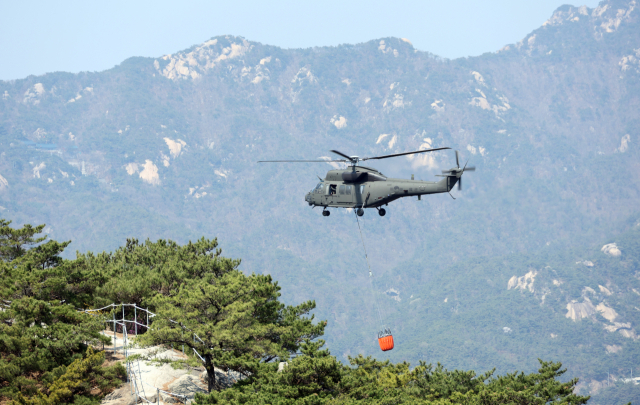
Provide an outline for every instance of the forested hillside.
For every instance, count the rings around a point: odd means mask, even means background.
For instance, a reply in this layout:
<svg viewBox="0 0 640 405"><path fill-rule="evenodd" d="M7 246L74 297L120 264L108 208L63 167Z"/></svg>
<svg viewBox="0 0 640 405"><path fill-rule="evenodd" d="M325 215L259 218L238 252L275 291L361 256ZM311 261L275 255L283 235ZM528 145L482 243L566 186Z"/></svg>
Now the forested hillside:
<svg viewBox="0 0 640 405"><path fill-rule="evenodd" d="M634 0L607 0L595 8L562 6L547 22L517 43L478 57L447 60L414 48L408 39L382 38L358 45L287 50L238 37L218 36L180 52L155 58L132 58L105 72L73 74L58 72L0 84L0 215L16 223L46 223L44 230L52 239L73 241L63 254L72 259L74 251L113 251L130 237L186 241L217 236L228 257L242 258L241 271L269 274L282 282L284 302L317 301L319 318L329 320L328 349L344 362L348 355L373 354L380 359L440 362L449 368L532 372L538 368L537 357L570 363L569 374L582 377L584 392L599 393L608 373L619 380L629 375L637 356L637 255L636 244L640 182L640 12ZM394 202L381 219L374 211L364 214L363 233L374 275L374 294L370 292L367 268L353 213L336 212L328 219L306 205L304 195L331 166L327 164L257 164L258 159L315 159L330 156L329 149L365 156L444 146L457 149L478 171L465 174L463 190L447 195ZM387 176L427 180L456 164L451 150L423 158L399 158L374 165ZM396 350L381 355L375 345L374 299L381 307L384 320L397 338Z"/></svg>

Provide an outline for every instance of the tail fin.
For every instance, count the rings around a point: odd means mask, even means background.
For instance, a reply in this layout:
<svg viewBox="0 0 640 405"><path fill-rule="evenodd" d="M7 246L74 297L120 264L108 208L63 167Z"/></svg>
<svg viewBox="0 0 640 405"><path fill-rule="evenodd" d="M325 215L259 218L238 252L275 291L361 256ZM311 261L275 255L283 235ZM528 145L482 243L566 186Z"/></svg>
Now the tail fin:
<svg viewBox="0 0 640 405"><path fill-rule="evenodd" d="M450 176L442 176L443 178L437 183L439 187L438 188L443 192L448 192L452 189L453 189L456 184L459 180L457 176L453 175L448 175Z"/></svg>

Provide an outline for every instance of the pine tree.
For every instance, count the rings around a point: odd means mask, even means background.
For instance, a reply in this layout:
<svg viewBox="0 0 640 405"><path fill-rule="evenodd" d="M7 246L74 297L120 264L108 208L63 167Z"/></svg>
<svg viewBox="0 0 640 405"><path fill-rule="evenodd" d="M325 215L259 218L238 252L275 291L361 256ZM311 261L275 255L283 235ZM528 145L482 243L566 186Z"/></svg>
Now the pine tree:
<svg viewBox="0 0 640 405"><path fill-rule="evenodd" d="M125 377L126 371L120 362L108 367L101 366L104 361L104 352L97 352L89 347L84 358L75 359L69 366L61 366L55 369L50 373L53 381L47 386L48 395L41 392L36 396L30 397L19 396L17 402L26 405L55 405L65 403L69 403L79 396L90 396L92 389L97 388L102 392L108 391L113 387L121 384L121 379Z"/></svg>
<svg viewBox="0 0 640 405"><path fill-rule="evenodd" d="M128 239L125 245L112 253L105 252L98 254L93 253L79 254L73 264L76 268L88 270L93 276L96 289L95 305L104 305L121 302L148 306L152 305L149 299L157 294L174 295L185 280L201 278L208 274L220 275L239 266L240 261L222 257L216 239L210 240L202 238L197 241L182 245L170 240L146 241L142 243L136 239Z"/></svg>
<svg viewBox="0 0 640 405"><path fill-rule="evenodd" d="M0 260L5 261L11 261L19 257L23 256L28 249L46 240L47 236L37 237L34 238L34 235L41 233L45 226L46 225L41 225L34 227L28 224L19 229L15 229L8 226L13 222L2 219L0 219Z"/></svg>
<svg viewBox="0 0 640 405"><path fill-rule="evenodd" d="M205 405L221 403L230 404L278 404L282 405L297 404L323 404L332 399L339 394L339 387L345 367L332 356L327 349L321 349L325 342L321 340L314 343L307 339L300 348L302 354L291 360L279 371L277 363L262 363L251 379L239 383L231 389L224 390L220 392L213 392L209 395L201 395L196 398L196 404Z"/></svg>
<svg viewBox="0 0 640 405"><path fill-rule="evenodd" d="M260 362L268 362L277 358L284 359L297 350L302 339L312 339L323 334L325 323L312 324L313 316L306 317L315 306L314 302L309 301L296 306L286 306L278 301L280 287L267 275L246 275L235 268L221 273L208 273L203 278L186 280L175 295L167 296L159 294L151 301L158 311L152 327L142 341L151 344L173 344L184 345L195 350L204 361L204 366L207 371L209 391L219 388L215 380L214 366L226 370L234 370L244 375L250 375L258 370Z"/></svg>
<svg viewBox="0 0 640 405"><path fill-rule="evenodd" d="M43 226L33 227L27 225L21 229L10 229L7 221L3 221L2 233L10 243L2 246L11 248L0 263L0 304L3 309L0 314L0 397L15 397L18 392L28 395L34 394L40 384L39 377L59 366L71 363L76 356L82 356L87 347L87 343L99 343L107 339L98 333L104 327L101 321L76 309L92 293L83 286L84 275L71 267L59 256L69 242L59 243L53 240L33 247L35 243L43 242L44 238L34 237L34 231L41 230Z"/></svg>

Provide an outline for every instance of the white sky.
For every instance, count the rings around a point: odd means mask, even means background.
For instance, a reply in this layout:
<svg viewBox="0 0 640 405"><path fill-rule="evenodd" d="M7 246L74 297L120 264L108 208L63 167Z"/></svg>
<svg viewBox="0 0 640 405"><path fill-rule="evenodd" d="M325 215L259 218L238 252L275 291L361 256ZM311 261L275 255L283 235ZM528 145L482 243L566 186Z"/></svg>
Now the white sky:
<svg viewBox="0 0 640 405"><path fill-rule="evenodd" d="M354 44L388 36L408 38L416 48L450 59L496 51L506 44L517 42L530 32L541 26L564 1L560 0L487 0L483 1L445 0L367 0L266 1L248 0L201 1L85 1L48 2L27 0L16 1L0 0L2 5L0 15L0 80L8 80L55 71L99 71L111 68L131 56L159 56L184 49L218 35L239 35L249 40L287 48L336 45L346 43ZM585 4L592 8L597 6L598 0L580 0L579 6Z"/></svg>

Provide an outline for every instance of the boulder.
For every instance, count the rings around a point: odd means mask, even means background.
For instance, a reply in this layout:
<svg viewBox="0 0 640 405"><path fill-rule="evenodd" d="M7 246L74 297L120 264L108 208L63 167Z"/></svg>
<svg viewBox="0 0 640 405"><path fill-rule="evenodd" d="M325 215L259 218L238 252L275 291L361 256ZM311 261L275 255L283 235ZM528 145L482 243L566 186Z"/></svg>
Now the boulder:
<svg viewBox="0 0 640 405"><path fill-rule="evenodd" d="M196 393L207 393L207 390L202 387L202 383L200 379L196 376L187 374L180 377L175 381L168 385L168 391L174 394L182 395L188 399L186 400L193 400Z"/></svg>
<svg viewBox="0 0 640 405"><path fill-rule="evenodd" d="M168 394L163 392L160 393L161 401L166 404L181 403L185 403L184 399L181 398L175 395Z"/></svg>
<svg viewBox="0 0 640 405"><path fill-rule="evenodd" d="M101 402L101 405L135 405L137 402L135 396L135 394L131 394L131 388L129 383L123 385L117 389L105 396Z"/></svg>
<svg viewBox="0 0 640 405"><path fill-rule="evenodd" d="M605 244L601 249L601 251L605 254L613 257L617 257L621 256L621 250L617 247L616 243Z"/></svg>

